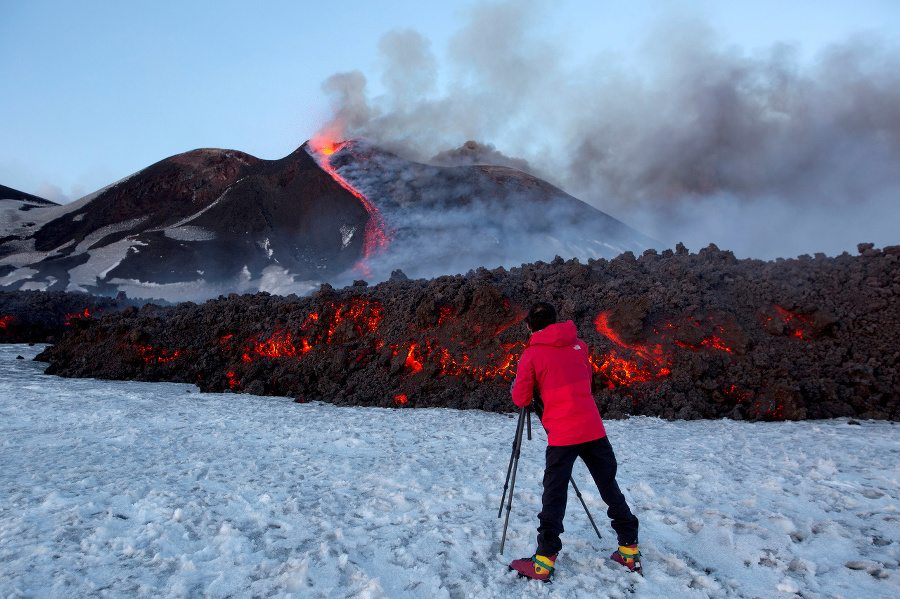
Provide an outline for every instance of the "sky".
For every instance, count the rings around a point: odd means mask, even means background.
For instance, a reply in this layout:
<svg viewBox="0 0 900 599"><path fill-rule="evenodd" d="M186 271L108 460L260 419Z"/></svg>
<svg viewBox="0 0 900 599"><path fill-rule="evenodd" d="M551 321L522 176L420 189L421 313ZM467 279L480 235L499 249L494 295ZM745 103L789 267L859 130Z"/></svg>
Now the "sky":
<svg viewBox="0 0 900 599"><path fill-rule="evenodd" d="M90 193L168 156L201 147L238 149L264 159L282 158L311 137L353 98L364 103L368 118L353 130L421 160L474 138L510 157L528 160L534 173L659 239L670 223L681 223L677 234L701 240L709 228L729 229L755 220L761 211L786 220L796 217L794 208L784 211L780 196L793 194L796 206L821 193L816 187L750 182L749 204L745 173L709 192L677 177L658 178L659 164L643 160L679 121L665 120L667 101L675 112L703 94L679 95L688 65L711 64L705 73L728 71L743 89L761 77L769 89L780 68L826 117L826 128L848 114L820 99L853 83L833 75L842 66L840 49L853 56L851 70L874 83L876 101L888 106L900 84L883 83L900 53L900 4L894 0L831 1L783 0L736 3L695 0L464 2L209 2L0 2L0 184L64 203ZM877 206L894 205L899 181L885 173L898 155L896 113L864 125L862 134L832 145L867 157L887 126L887 150L871 163L878 189L864 191ZM634 143L614 148L621 163L584 164L601 149L584 138L610 132L617 133ZM735 157L737 162L785 163L785 132L774 142L764 140L756 155ZM731 245L747 254L784 236L778 227L750 244L735 239ZM839 217L804 234L814 240L847 220L849 210L831 210ZM860 198L860 182L849 174L827 184ZM686 172L696 167L670 158L684 155L683 142L657 160ZM661 205L656 199L685 184L692 197ZM353 74L365 86L349 97L339 74ZM623 100L590 105L586 99L613 89ZM817 161L811 179L835 172L828 160ZM558 158L578 137L579 160ZM721 222L708 223L696 214L721 213ZM823 129L819 122L800 131L801 137ZM718 155L721 148L701 146L694 151ZM733 162L716 166L717 172L732 170ZM852 163L847 171L863 172Z"/></svg>

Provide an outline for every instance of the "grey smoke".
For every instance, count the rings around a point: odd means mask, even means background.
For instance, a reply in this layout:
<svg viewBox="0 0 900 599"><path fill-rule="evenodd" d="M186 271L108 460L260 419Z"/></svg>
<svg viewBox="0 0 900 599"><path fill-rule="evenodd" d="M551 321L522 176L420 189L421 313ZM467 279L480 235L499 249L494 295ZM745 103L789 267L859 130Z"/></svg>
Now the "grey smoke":
<svg viewBox="0 0 900 599"><path fill-rule="evenodd" d="M500 152L491 144L483 144L470 139L458 148L441 152L431 158L428 162L440 166L461 166L482 165L505 166L526 172L530 172L531 168L527 161L522 159L509 157Z"/></svg>
<svg viewBox="0 0 900 599"><path fill-rule="evenodd" d="M785 44L751 50L730 46L705 24L693 19L668 19L648 34L641 54L624 60L602 55L573 59L561 44L538 38L533 31L544 7L534 2L490 2L473 6L463 27L450 39L447 64L439 65L429 41L413 30L388 32L379 45L381 82L386 93L372 97L362 72L336 74L325 83L335 102L335 119L346 137L363 137L411 159L446 164L470 164L492 159L530 172L669 245L683 239L693 251L712 242L741 256L769 258L821 251L834 254L868 240L880 245L900 243L900 77L900 50L882 40L864 36L836 42L809 61L801 58L800 48ZM439 67L445 69L447 85L438 86ZM469 150L465 141L478 140Z"/></svg>
<svg viewBox="0 0 900 599"><path fill-rule="evenodd" d="M83 186L79 185L73 185L70 194L66 194L60 187L47 182L42 182L33 195L52 201L59 204L66 204L85 195L85 190Z"/></svg>
<svg viewBox="0 0 900 599"><path fill-rule="evenodd" d="M344 145L329 158L330 164L342 178L376 204L384 221L390 242L383 251L364 259L365 265L336 283L347 283L363 274L372 281L385 280L396 267L412 278L431 278L447 274L462 273L479 268L513 267L529 262L553 260L556 255L583 260L602 258L611 259L628 250L639 256L653 241L620 223L590 208L547 183L507 168L489 167L445 168L413 162L357 140ZM490 149L474 144L465 151L476 154Z"/></svg>

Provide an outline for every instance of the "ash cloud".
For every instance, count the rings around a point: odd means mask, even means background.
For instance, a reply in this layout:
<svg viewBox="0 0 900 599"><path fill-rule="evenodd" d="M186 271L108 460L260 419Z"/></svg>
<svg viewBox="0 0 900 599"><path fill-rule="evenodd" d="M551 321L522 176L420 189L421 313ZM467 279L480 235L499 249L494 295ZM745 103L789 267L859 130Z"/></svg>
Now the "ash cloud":
<svg viewBox="0 0 900 599"><path fill-rule="evenodd" d="M482 165L505 166L526 172L530 172L531 168L527 161L519 158L508 157L498 150L491 144L483 144L473 140L469 140L459 147L451 150L446 150L437 154L430 159L429 163L441 166L463 166Z"/></svg>
<svg viewBox="0 0 900 599"><path fill-rule="evenodd" d="M750 50L731 46L703 22L689 18L668 18L649 32L640 54L627 60L600 54L586 58L570 56L562 43L540 38L535 31L545 7L537 2L491 2L471 7L464 25L449 41L447 64L439 64L428 40L413 30L388 32L379 46L382 95L372 96L362 72L336 74L325 83L335 102L335 120L329 125L347 137L363 137L411 159L446 164L491 160L532 173L671 246L679 239L696 248L713 242L742 256L769 258L817 252L836 254L866 240L885 245L897 242L894 226L900 215L900 50L880 39L861 36L832 44L810 60L801 59L799 48L785 44ZM446 72L445 85L438 85L440 69ZM479 140L468 150L465 140Z"/></svg>

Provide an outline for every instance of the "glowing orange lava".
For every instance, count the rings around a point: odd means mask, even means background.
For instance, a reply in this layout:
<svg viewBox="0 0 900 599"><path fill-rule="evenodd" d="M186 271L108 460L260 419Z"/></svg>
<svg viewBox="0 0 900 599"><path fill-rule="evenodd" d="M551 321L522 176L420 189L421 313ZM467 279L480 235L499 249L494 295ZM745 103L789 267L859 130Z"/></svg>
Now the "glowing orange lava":
<svg viewBox="0 0 900 599"><path fill-rule="evenodd" d="M396 405L400 405L408 403L408 399L407 395L403 394L399 394L395 396L394 401Z"/></svg>
<svg viewBox="0 0 900 599"><path fill-rule="evenodd" d="M323 314L310 313L299 330L292 333L279 329L267 335L257 335L236 346L232 343L233 335L225 335L218 339L223 352L230 353L245 363L250 363L259 358L268 359L289 358L298 360L318 346L344 343L348 340L366 339L368 347L376 350L384 347L385 341L378 331L383 317L383 308L379 302L356 297L342 302L330 302ZM471 359L468 351L480 345L482 336L488 340L522 320L519 311L511 308L511 316L501 324L488 327L476 323L460 322L452 316L451 307L439 308L441 326L451 326L476 332L475 340L461 341L450 335L455 344L452 348L445 347L435 338L413 339L403 346L391 345L392 355L396 357L402 350L404 358L404 369L409 374L421 373L427 364L432 364L435 376L467 375L481 382L496 379L513 380L518 359L525 347L525 342L505 343L476 360ZM355 357L359 361L367 359L362 353Z"/></svg>
<svg viewBox="0 0 900 599"><path fill-rule="evenodd" d="M409 348L405 365L409 369L414 373L419 372L423 369L423 365L421 355L418 349L418 345L416 342L412 342Z"/></svg>
<svg viewBox="0 0 900 599"><path fill-rule="evenodd" d="M142 345L132 345L133 348L145 363L163 363L172 361L179 357L180 353L178 350L173 351Z"/></svg>
<svg viewBox="0 0 900 599"><path fill-rule="evenodd" d="M342 304L331 303L329 307L333 310L333 319L327 330L327 335L324 341L330 343L338 327L345 321L352 321L355 332L359 335L375 332L382 318L382 309L380 303L357 298L353 298L349 302ZM313 314L310 318L315 317L314 322L318 321L318 315Z"/></svg>
<svg viewBox="0 0 900 599"><path fill-rule="evenodd" d="M12 321L13 317L11 316L5 316L1 318L0 319L0 329L7 329L7 325Z"/></svg>
<svg viewBox="0 0 900 599"><path fill-rule="evenodd" d="M326 171L335 181L361 201L369 216L364 232L363 253L363 262L383 252L389 242L389 234L385 223L377 207L364 195L339 174L330 161L330 157L347 142L337 142L327 130L316 134L308 143L310 153L322 169ZM358 269L368 277L369 273L368 268L364 263L359 265Z"/></svg>
<svg viewBox="0 0 900 599"><path fill-rule="evenodd" d="M289 335L281 331L276 331L267 340L260 342L255 342L254 346L254 350L258 355L269 358L288 357L296 357L298 352L294 346Z"/></svg>
<svg viewBox="0 0 900 599"><path fill-rule="evenodd" d="M609 325L609 312L602 312L594 321L596 330L615 345L635 355L635 358L620 357L619 352L611 349L606 355L599 358L592 356L591 362L595 372L604 374L609 388L613 388L617 385L623 386L638 382L643 382L669 375L671 371L668 361L662 346L657 344L650 344L644 345L627 343Z"/></svg>
<svg viewBox="0 0 900 599"><path fill-rule="evenodd" d="M613 330L609 323L609 312L603 312L594 321L596 330L618 347L601 356L591 356L591 363L595 373L601 373L606 377L609 388L657 379L671 374L671 353L660 343L632 344L625 342L620 335ZM702 349L715 350L733 353L732 349L718 335L710 334L696 345L690 345L676 339L670 339L667 343L696 351ZM681 327L671 322L666 322L653 331L664 342L664 335L673 335ZM712 329L724 334L723 326L715 325ZM689 323L696 327L702 326L699 321L693 320Z"/></svg>
<svg viewBox="0 0 900 599"><path fill-rule="evenodd" d="M92 315L89 310L90 309L85 309L83 313L66 314L65 317L66 320L65 325L70 325L72 320L77 319L86 318L90 318Z"/></svg>
<svg viewBox="0 0 900 599"><path fill-rule="evenodd" d="M234 371L230 371L226 374L229 384L230 388L233 389L239 388L241 383L239 379L236 377L236 373Z"/></svg>

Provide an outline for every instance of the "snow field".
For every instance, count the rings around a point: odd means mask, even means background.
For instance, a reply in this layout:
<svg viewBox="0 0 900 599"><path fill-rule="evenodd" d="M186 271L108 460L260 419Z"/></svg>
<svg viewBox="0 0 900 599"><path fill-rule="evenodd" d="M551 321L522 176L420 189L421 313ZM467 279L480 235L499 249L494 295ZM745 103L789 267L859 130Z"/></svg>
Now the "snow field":
<svg viewBox="0 0 900 599"><path fill-rule="evenodd" d="M535 420L533 441L524 441L504 556L498 555L503 521L497 514L516 424L514 416L469 411L351 408L233 394L202 394L190 385L62 379L41 374L44 365L30 361L40 347L0 345L0 597L386 597L390 598L587 597L900 597L900 438L897 427L883 421L848 425L846 420L756 424L727 421L667 422L646 417L605 423L620 463L618 480L640 521L646 578L631 574L606 559L617 544L594 486L580 462L573 474L604 537L598 540L573 492L570 497L556 579L551 585L517 579L505 567L510 560L533 553L546 437Z"/></svg>

